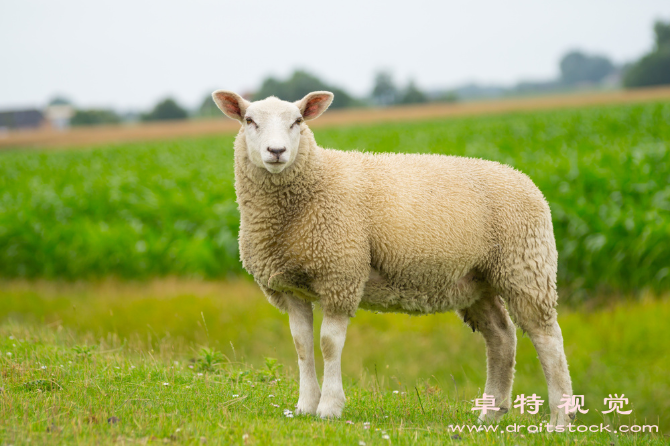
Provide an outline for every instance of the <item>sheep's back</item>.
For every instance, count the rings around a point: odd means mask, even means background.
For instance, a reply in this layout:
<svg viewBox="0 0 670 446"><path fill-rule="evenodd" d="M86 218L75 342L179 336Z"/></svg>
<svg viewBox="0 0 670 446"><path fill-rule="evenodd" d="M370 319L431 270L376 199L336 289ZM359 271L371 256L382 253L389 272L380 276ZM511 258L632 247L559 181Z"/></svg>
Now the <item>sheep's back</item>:
<svg viewBox="0 0 670 446"><path fill-rule="evenodd" d="M485 160L441 155L395 154L367 154L339 152L341 156L348 156L353 164L352 168L364 174L367 186L363 202L368 209L372 266L383 271L388 277L407 278L421 282L430 281L432 277L443 277L447 286L475 269L489 267L495 252L499 252L502 244L519 243L527 224L551 225L548 207L541 193L526 175L508 166Z"/></svg>

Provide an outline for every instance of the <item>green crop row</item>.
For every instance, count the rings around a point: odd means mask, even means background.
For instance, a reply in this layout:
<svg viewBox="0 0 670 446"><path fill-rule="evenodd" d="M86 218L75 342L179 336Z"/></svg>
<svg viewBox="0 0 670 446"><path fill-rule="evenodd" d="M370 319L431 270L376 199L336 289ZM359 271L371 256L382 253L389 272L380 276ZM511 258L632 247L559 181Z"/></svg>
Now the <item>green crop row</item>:
<svg viewBox="0 0 670 446"><path fill-rule="evenodd" d="M236 242L239 219L234 199L232 136L188 138L166 142L134 143L74 151L42 152L15 151L0 154L0 276L80 279L110 276L137 278L168 275L183 275L213 278L241 274ZM383 152L427 152L479 157L507 163L530 175L550 202L559 252L559 285L564 292L581 299L595 291L628 293L648 289L658 292L670 289L670 122L670 102L416 122L316 129L316 140L325 147Z"/></svg>

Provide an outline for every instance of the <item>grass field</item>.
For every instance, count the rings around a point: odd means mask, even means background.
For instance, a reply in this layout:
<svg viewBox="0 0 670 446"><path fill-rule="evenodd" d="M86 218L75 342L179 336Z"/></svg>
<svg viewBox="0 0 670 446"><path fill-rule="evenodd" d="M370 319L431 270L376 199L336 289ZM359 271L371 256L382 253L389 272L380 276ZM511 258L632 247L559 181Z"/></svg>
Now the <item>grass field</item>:
<svg viewBox="0 0 670 446"><path fill-rule="evenodd" d="M239 218L234 201L232 154L232 136L181 139L168 142L132 143L80 151L38 152L17 151L0 154L0 274L5 277L89 279L103 277L142 278L171 275L219 278L240 274L236 237ZM562 294L578 302L598 292L605 295L670 290L670 251L666 247L670 226L670 102L441 120L316 130L317 142L327 147L388 152L428 152L480 157L509 164L527 173L543 191L551 205L559 253L559 284Z"/></svg>
<svg viewBox="0 0 670 446"><path fill-rule="evenodd" d="M481 337L467 329L453 314L419 317L361 312L352 320L343 357L344 380L348 401L342 420L324 421L309 417L286 417L297 400L297 366L287 320L265 301L253 284L243 281L229 283L165 280L140 285L110 281L101 283L3 282L0 291L0 444L47 443L143 444L151 441L199 444L360 444L557 444L667 444L662 432L670 429L669 335L670 299L651 299L614 305L597 312L560 309L560 317L575 393L584 395L589 413L579 417L579 424L661 425L660 434L556 434L451 432L448 425L475 424L476 415L471 410L472 400L480 394L485 381L485 350ZM531 342L520 334L514 394L539 394L546 400L546 384ZM624 393L634 413L614 419L601 413L605 396ZM498 429L517 423L527 425L547 422L546 405L539 416L526 416L512 409Z"/></svg>

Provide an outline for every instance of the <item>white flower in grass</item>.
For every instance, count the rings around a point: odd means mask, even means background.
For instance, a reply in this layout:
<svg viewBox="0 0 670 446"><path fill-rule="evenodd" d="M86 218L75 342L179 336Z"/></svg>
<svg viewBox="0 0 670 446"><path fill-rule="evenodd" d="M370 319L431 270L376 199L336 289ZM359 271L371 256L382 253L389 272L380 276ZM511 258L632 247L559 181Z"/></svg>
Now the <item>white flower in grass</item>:
<svg viewBox="0 0 670 446"><path fill-rule="evenodd" d="M399 391L398 390L394 390L393 393L394 394L399 394Z"/></svg>
<svg viewBox="0 0 670 446"><path fill-rule="evenodd" d="M233 398L236 398L240 396L237 394L232 395Z"/></svg>
<svg viewBox="0 0 670 446"><path fill-rule="evenodd" d="M12 340L15 339L13 335L12 335L8 337L10 338L8 339Z"/></svg>
<svg viewBox="0 0 670 446"><path fill-rule="evenodd" d="M370 422L364 422L363 424L363 428L367 430L368 429L370 429Z"/></svg>
<svg viewBox="0 0 670 446"><path fill-rule="evenodd" d="M203 373L198 373L197 376L203 376Z"/></svg>
<svg viewBox="0 0 670 446"><path fill-rule="evenodd" d="M43 366L45 365L41 366L42 371L43 370L47 368L47 366Z"/></svg>
<svg viewBox="0 0 670 446"><path fill-rule="evenodd" d="M271 394L267 397L270 398L274 398L274 395Z"/></svg>
<svg viewBox="0 0 670 446"><path fill-rule="evenodd" d="M390 436L386 434L384 434L383 436L382 434L382 439L386 440L390 440Z"/></svg>
<svg viewBox="0 0 670 446"><path fill-rule="evenodd" d="M271 406L276 407L276 408L281 407L277 404L275 404L271 403Z"/></svg>
<svg viewBox="0 0 670 446"><path fill-rule="evenodd" d="M359 441L358 445L361 446L366 446L366 443L365 442L361 440L362 441Z"/></svg>
<svg viewBox="0 0 670 446"><path fill-rule="evenodd" d="M169 383L168 382L164 382L163 385L164 386L169 386Z"/></svg>
<svg viewBox="0 0 670 446"><path fill-rule="evenodd" d="M10 357L12 356L12 353L11 352L7 352L6 355Z"/></svg>

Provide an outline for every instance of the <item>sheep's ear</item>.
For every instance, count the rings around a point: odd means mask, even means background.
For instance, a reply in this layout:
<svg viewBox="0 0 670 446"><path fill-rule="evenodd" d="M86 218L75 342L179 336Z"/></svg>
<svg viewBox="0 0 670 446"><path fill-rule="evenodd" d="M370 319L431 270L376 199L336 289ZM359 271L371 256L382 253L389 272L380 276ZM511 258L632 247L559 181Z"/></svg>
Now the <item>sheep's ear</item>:
<svg viewBox="0 0 670 446"><path fill-rule="evenodd" d="M305 120L311 120L320 116L329 107L332 102L334 97L333 93L325 91L316 91L308 94L302 99L294 103L299 109L301 114Z"/></svg>
<svg viewBox="0 0 670 446"><path fill-rule="evenodd" d="M227 116L238 121L243 122L245 114L250 102L246 100L237 94L229 91L222 90L218 90L212 93L213 100L221 111Z"/></svg>

